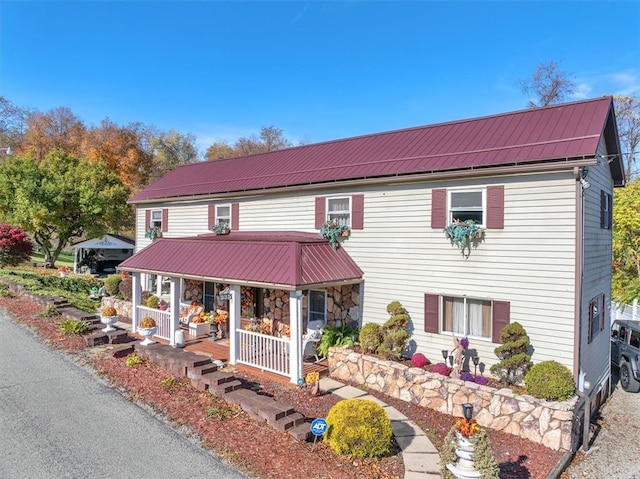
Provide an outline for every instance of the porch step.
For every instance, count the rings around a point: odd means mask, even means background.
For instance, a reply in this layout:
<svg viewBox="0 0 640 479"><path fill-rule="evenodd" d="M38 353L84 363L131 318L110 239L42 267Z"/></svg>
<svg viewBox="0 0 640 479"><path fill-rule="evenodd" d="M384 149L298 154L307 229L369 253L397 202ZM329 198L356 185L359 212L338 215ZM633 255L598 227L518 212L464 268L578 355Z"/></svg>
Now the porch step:
<svg viewBox="0 0 640 479"><path fill-rule="evenodd" d="M242 390L242 383L238 380L233 380L229 381L218 384L212 384L208 385L208 390L212 393L220 396L225 395L225 399L229 398L227 394Z"/></svg>
<svg viewBox="0 0 640 479"><path fill-rule="evenodd" d="M272 400L270 404L265 404L261 405L258 409L258 415L269 423L277 421L295 413L296 413L295 409L292 407L283 403L279 403Z"/></svg>
<svg viewBox="0 0 640 479"><path fill-rule="evenodd" d="M297 440L302 441L307 441L312 438L312 434L310 428L310 423L304 422L289 429L287 432Z"/></svg>
<svg viewBox="0 0 640 479"><path fill-rule="evenodd" d="M200 379L203 375L215 372L218 370L218 366L209 361L209 364L201 365L193 367L187 367L186 376L190 379Z"/></svg>
<svg viewBox="0 0 640 479"><path fill-rule="evenodd" d="M86 342L87 346L92 347L100 345L111 344L122 344L130 342L130 338L126 330L118 330L104 333L100 330L98 330L84 337Z"/></svg>
<svg viewBox="0 0 640 479"><path fill-rule="evenodd" d="M296 412L290 415L284 417L276 421L267 421L270 426L277 430L282 431L286 431L305 422L306 418L301 414Z"/></svg>

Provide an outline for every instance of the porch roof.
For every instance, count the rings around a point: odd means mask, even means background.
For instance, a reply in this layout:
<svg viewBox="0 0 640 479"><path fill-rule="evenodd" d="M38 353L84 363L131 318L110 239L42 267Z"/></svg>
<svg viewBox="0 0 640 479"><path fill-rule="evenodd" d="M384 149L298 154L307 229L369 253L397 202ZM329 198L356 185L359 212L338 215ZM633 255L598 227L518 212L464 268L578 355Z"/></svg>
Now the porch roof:
<svg viewBox="0 0 640 479"><path fill-rule="evenodd" d="M333 249L328 242L314 233L288 232L232 232L227 235L206 234L185 238L160 238L118 266L118 270L214 281L231 284L246 284L270 286L290 290L324 285L353 283L361 280L363 272L343 248Z"/></svg>

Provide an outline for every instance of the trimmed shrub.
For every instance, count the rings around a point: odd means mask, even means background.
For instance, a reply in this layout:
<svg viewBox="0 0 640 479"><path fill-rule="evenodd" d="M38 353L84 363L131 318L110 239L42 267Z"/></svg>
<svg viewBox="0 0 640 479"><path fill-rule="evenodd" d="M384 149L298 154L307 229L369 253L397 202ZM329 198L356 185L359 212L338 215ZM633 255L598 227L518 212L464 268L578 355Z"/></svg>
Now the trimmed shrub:
<svg viewBox="0 0 640 479"><path fill-rule="evenodd" d="M380 325L375 323L366 323L361 329L359 335L359 341L361 347L365 353L375 353L382 341L382 329Z"/></svg>
<svg viewBox="0 0 640 479"><path fill-rule="evenodd" d="M527 393L538 399L561 401L571 398L575 392L575 385L572 373L568 368L558 362L553 360L549 360L533 365L525 377L525 385Z"/></svg>
<svg viewBox="0 0 640 479"><path fill-rule="evenodd" d="M405 329L409 320L409 316L399 301L393 301L387 305L387 312L392 315L381 328L382 342L376 352L381 356L386 358L395 360L399 359L406 348L407 343L410 337L409 333Z"/></svg>
<svg viewBox="0 0 640 479"><path fill-rule="evenodd" d="M374 401L359 399L346 399L335 404L330 410L327 416L327 430L325 438L331 448L338 453L356 457L379 457L387 454L390 450L392 435L391 423L384 409Z"/></svg>
<svg viewBox="0 0 640 479"><path fill-rule="evenodd" d="M132 284L132 277L126 277L121 280L118 290L123 300L127 301L131 301L133 289Z"/></svg>
<svg viewBox="0 0 640 479"><path fill-rule="evenodd" d="M139 326L141 328L152 328L156 326L156 323L154 319L150 317L145 317L141 319Z"/></svg>
<svg viewBox="0 0 640 479"><path fill-rule="evenodd" d="M429 364L429 362L425 355L421 353L414 353L411 359L411 362L412 366L416 367L421 368L428 364Z"/></svg>
<svg viewBox="0 0 640 479"><path fill-rule="evenodd" d="M0 222L0 267L11 266L16 266L22 262L28 261L33 252L33 245L25 231L18 227L13 226L5 222Z"/></svg>
<svg viewBox="0 0 640 479"><path fill-rule="evenodd" d="M517 321L504 327L501 332L500 341L502 345L493 350L500 362L491 366L490 371L502 381L509 385L521 383L525 375L531 366L530 356L528 354L530 342L525 330Z"/></svg>
<svg viewBox="0 0 640 479"><path fill-rule="evenodd" d="M122 280L121 275L110 275L105 279L104 284L105 290L109 296L116 296L119 292L119 286Z"/></svg>
<svg viewBox="0 0 640 479"><path fill-rule="evenodd" d="M147 298L146 302L146 306L150 308L156 309L158 308L160 304L160 300L157 296L153 295L152 295Z"/></svg>

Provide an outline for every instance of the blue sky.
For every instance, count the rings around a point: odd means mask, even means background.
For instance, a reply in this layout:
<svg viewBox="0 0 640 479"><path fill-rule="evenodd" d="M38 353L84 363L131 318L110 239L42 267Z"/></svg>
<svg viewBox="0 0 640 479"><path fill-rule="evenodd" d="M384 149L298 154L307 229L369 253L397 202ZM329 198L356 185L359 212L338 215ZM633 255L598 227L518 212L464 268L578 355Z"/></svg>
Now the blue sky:
<svg viewBox="0 0 640 479"><path fill-rule="evenodd" d="M554 60L579 85L575 100L609 94L640 95L640 1L409 1L292 1L286 2L204 1L182 2L158 1L0 1L0 94L19 106L45 110L66 105L88 125L97 125L105 116L122 125L136 121L195 135L202 151L215 140L235 141L238 137L258 133L261 126L272 125L282 129L285 137L293 141L314 142L523 109L527 101L516 82L530 75L540 63Z"/></svg>

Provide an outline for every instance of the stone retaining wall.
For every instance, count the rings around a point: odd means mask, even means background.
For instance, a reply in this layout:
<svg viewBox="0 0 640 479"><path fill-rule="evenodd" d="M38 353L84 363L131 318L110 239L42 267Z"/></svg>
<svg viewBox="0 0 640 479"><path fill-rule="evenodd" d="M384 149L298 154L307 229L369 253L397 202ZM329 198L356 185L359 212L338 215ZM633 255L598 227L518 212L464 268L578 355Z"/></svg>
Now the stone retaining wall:
<svg viewBox="0 0 640 479"><path fill-rule="evenodd" d="M101 305L100 309L109 306L114 307L120 317L128 318L132 318L132 306L130 301L121 300L115 297L109 296L101 298Z"/></svg>
<svg viewBox="0 0 640 479"><path fill-rule="evenodd" d="M538 400L528 395L519 395L506 388L500 390L470 382L452 378L395 362L360 354L346 348L330 348L328 362L331 377L339 380L363 385L393 397L452 416L462 416L462 404L468 402L474 405L474 417L481 426L522 437L555 450L574 450L578 442L579 419L573 417L578 401L577 396L564 402L554 402Z"/></svg>

